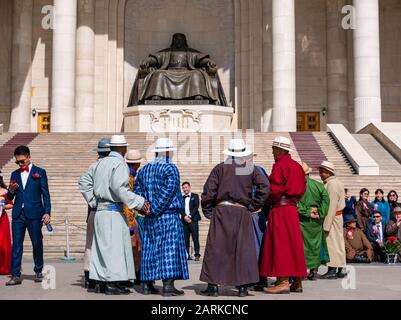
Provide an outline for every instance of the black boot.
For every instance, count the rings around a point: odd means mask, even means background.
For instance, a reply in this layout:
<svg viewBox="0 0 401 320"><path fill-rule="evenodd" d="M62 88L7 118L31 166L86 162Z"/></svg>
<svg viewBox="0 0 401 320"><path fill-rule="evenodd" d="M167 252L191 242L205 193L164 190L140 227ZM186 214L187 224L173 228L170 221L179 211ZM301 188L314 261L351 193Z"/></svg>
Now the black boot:
<svg viewBox="0 0 401 320"><path fill-rule="evenodd" d="M263 292L263 289L268 287L268 282L267 277L260 277L260 278L259 282L255 285L253 289L254 291Z"/></svg>
<svg viewBox="0 0 401 320"><path fill-rule="evenodd" d="M88 288L88 292L91 293L105 293L105 282L101 281L98 281L90 279L90 283Z"/></svg>
<svg viewBox="0 0 401 320"><path fill-rule="evenodd" d="M140 277L140 271L139 271L137 272L136 273L136 279L134 281L134 285L139 285L141 284Z"/></svg>
<svg viewBox="0 0 401 320"><path fill-rule="evenodd" d="M247 286L243 285L244 286L239 286L238 289L238 296L240 297L244 297L248 296L248 290Z"/></svg>
<svg viewBox="0 0 401 320"><path fill-rule="evenodd" d="M219 292L218 285L212 284L208 284L208 285L206 289L207 290L201 291L202 296L203 295L213 297L217 297L219 296Z"/></svg>
<svg viewBox="0 0 401 320"><path fill-rule="evenodd" d="M90 282L89 275L89 271L84 271L84 288L87 289L89 288L89 280Z"/></svg>
<svg viewBox="0 0 401 320"><path fill-rule="evenodd" d="M125 295L130 293L130 291L129 290L124 288L120 288L116 282L107 282L105 285L105 294L108 295Z"/></svg>
<svg viewBox="0 0 401 320"><path fill-rule="evenodd" d="M131 293L130 287L131 288L133 288L133 283L131 281L127 280L128 281L121 281L115 282L115 285L121 290L122 294L127 294Z"/></svg>
<svg viewBox="0 0 401 320"><path fill-rule="evenodd" d="M347 275L347 273L346 272L342 272L343 270L343 268L337 268L337 277L341 279L346 277Z"/></svg>
<svg viewBox="0 0 401 320"><path fill-rule="evenodd" d="M307 277L308 280L312 281L316 281L317 279L317 269L310 269L309 273Z"/></svg>
<svg viewBox="0 0 401 320"><path fill-rule="evenodd" d="M174 286L174 279L164 279L163 282L163 286L162 295L166 297L175 296L179 296L184 295L184 291L176 289Z"/></svg>
<svg viewBox="0 0 401 320"><path fill-rule="evenodd" d="M318 275L318 278L321 279L337 279L337 277L336 268L332 267L329 267L327 273L326 273L323 275Z"/></svg>
<svg viewBox="0 0 401 320"><path fill-rule="evenodd" d="M159 294L159 290L155 288L153 282L151 281L146 282L142 283L143 294L146 295L155 294Z"/></svg>

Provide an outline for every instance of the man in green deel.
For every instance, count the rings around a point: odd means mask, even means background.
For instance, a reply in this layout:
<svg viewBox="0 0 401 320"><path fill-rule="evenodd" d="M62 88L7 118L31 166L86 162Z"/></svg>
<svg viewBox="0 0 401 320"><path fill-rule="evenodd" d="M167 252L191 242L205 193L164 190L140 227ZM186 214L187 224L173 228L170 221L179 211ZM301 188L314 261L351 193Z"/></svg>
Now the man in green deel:
<svg viewBox="0 0 401 320"><path fill-rule="evenodd" d="M303 197L298 203L298 209L300 218L300 222L304 243L304 249L307 269L309 269L308 280L317 280L317 272L320 265L325 264L329 261L329 258L325 234L323 228L323 222L328 212L329 205L330 201L329 196L323 184L310 178L309 175L312 170L305 162L300 162L303 168L307 179L307 189Z"/></svg>

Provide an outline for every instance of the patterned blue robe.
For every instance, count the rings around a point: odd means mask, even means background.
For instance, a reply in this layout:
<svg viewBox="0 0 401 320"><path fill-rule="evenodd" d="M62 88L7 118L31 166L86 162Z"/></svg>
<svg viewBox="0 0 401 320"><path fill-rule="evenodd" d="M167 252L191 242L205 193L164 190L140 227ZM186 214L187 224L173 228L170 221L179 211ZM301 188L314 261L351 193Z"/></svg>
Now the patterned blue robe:
<svg viewBox="0 0 401 320"><path fill-rule="evenodd" d="M142 240L143 242L141 266L141 273L140 277L142 281L148 281L164 279L189 279L184 236L182 223L178 212L184 208L180 187L180 177L179 172L176 166L163 156L159 156L152 162L146 165L138 174L135 181L134 188L135 193L142 196L150 202L151 206L151 215L145 217Z"/></svg>

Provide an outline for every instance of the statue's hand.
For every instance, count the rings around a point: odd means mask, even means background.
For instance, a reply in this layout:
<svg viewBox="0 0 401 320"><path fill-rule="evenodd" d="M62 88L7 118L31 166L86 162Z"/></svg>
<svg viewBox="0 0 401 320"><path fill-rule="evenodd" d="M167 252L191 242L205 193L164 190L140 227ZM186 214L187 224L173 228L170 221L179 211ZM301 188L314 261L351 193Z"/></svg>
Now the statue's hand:
<svg viewBox="0 0 401 320"><path fill-rule="evenodd" d="M211 60L208 60L206 64L206 69L207 73L211 75L215 75L216 74L218 69L217 70L217 66L215 62Z"/></svg>
<svg viewBox="0 0 401 320"><path fill-rule="evenodd" d="M213 66L215 67L208 67L207 69L207 73L214 76L215 75L216 75L218 70L217 67L218 66Z"/></svg>
<svg viewBox="0 0 401 320"><path fill-rule="evenodd" d="M147 71L149 67L149 63L148 62L144 62L140 64L140 69L144 71Z"/></svg>
<svg viewBox="0 0 401 320"><path fill-rule="evenodd" d="M208 68L215 69L217 68L217 64L214 62L210 60L209 60L208 64Z"/></svg>

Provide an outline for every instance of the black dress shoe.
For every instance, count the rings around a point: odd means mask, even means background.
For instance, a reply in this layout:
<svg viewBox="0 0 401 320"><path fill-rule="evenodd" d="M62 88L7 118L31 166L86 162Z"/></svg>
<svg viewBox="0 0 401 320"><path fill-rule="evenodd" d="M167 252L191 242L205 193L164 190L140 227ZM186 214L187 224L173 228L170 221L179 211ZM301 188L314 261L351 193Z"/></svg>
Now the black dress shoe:
<svg viewBox="0 0 401 320"><path fill-rule="evenodd" d="M219 292L218 285L210 284L209 283L206 289L207 290L201 291L201 295L213 297L217 297L219 296Z"/></svg>
<svg viewBox="0 0 401 320"><path fill-rule="evenodd" d="M238 289L238 296L240 297L244 297L248 296L248 290L246 286L239 286Z"/></svg>
<svg viewBox="0 0 401 320"><path fill-rule="evenodd" d="M174 279L166 279L164 280L163 281L163 285L162 296L167 297L176 296L180 296L184 295L184 291L183 290L179 290L174 287Z"/></svg>
<svg viewBox="0 0 401 320"><path fill-rule="evenodd" d="M41 273L35 273L34 282L37 283L41 283L43 280L43 274Z"/></svg>
<svg viewBox="0 0 401 320"><path fill-rule="evenodd" d="M144 282L142 286L143 290L143 294L146 295L155 294L159 294L159 290L154 287L153 282Z"/></svg>
<svg viewBox="0 0 401 320"><path fill-rule="evenodd" d="M21 277L17 277L13 276L6 284L6 286L11 286L20 285L22 282Z"/></svg>
<svg viewBox="0 0 401 320"><path fill-rule="evenodd" d="M353 260L351 261L354 263L369 263L371 262L367 257L363 256L355 256Z"/></svg>

